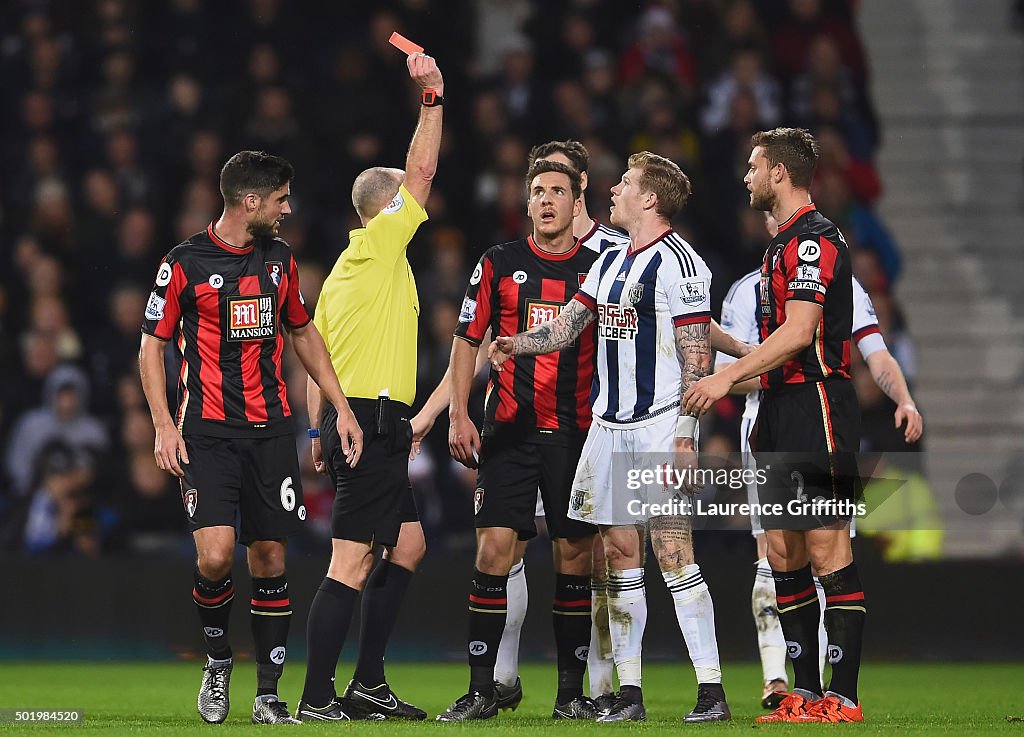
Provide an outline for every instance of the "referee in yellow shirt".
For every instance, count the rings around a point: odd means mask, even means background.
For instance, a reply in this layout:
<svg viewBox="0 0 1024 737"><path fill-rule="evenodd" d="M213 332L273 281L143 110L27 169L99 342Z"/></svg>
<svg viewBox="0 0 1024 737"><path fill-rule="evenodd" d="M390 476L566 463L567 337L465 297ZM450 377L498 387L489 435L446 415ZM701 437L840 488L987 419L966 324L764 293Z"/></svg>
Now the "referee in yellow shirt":
<svg viewBox="0 0 1024 737"><path fill-rule="evenodd" d="M313 321L325 340L336 372L363 433L363 452L356 467L349 466L335 427L336 410L311 382L307 391L316 470L328 472L337 487L332 516L332 555L329 568L310 608L307 629L308 667L297 718L309 721L339 721L364 718L424 719L425 712L398 699L385 680L383 661L385 648L411 575L425 554L425 543L408 477L408 458L413 434L409 420L415 391L417 328L419 308L415 282L405 251L426 214L424 207L436 169L442 129L443 79L434 59L419 52L406 59L410 75L423 90L419 120L408 151L405 171L375 166L359 174L352 187L352 201L364 227L350 231L349 242L324 284ZM360 590L364 590L358 660L353 679L341 699L335 693L333 678ZM384 546L384 558L371 574L375 546Z"/></svg>

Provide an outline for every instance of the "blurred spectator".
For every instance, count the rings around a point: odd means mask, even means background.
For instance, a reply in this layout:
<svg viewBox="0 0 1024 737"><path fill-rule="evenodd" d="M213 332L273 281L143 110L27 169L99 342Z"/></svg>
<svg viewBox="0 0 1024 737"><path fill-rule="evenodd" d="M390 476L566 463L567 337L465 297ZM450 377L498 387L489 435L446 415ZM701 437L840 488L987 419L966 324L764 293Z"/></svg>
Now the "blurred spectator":
<svg viewBox="0 0 1024 737"><path fill-rule="evenodd" d="M28 412L17 419L12 429L6 452L6 467L12 483L12 490L17 496L30 493L34 466L43 448L50 442L56 440L62 441L78 456L86 458L106 452L109 444L107 432L100 422L87 412L89 396L87 379L81 370L68 364L56 368L46 377L42 406Z"/></svg>
<svg viewBox="0 0 1024 737"><path fill-rule="evenodd" d="M859 203L853 198L846 180L842 175L834 171L826 171L816 181L812 193L818 208L841 229L852 247L871 250L876 254L885 276L886 288L891 288L899 277L902 265L898 247L886 228L871 209Z"/></svg>
<svg viewBox="0 0 1024 737"><path fill-rule="evenodd" d="M0 527L0 546L9 550L19 550L34 554L67 552L95 556L100 552L99 540L93 515L93 501L89 493L91 471L73 449L59 440L52 440L40 448L32 469L31 494L8 510Z"/></svg>
<svg viewBox="0 0 1024 737"><path fill-rule="evenodd" d="M881 191L881 181L875 168L870 162L853 156L849 152L839 131L833 127L827 125L814 132L820 148L820 157L815 176L816 181L820 181L823 176L834 173L840 175L846 182L853 197L862 204L869 205L879 198Z"/></svg>
<svg viewBox="0 0 1024 737"><path fill-rule="evenodd" d="M756 98L758 110L760 127L767 129L775 127L781 119L781 89L779 83L764 68L764 60L756 48L739 49L732 58L729 70L721 74L708 90L708 101L701 113L702 128L710 134L726 126L732 101L739 90L747 90Z"/></svg>
<svg viewBox="0 0 1024 737"><path fill-rule="evenodd" d="M644 11L636 25L636 41L622 53L619 62L619 79L622 84L629 85L639 81L647 75L657 75L675 82L681 91L692 94L697 84L695 61L685 36L668 9L659 5L652 5Z"/></svg>
<svg viewBox="0 0 1024 737"><path fill-rule="evenodd" d="M864 83L868 77L864 51L851 20L834 12L826 12L822 0L789 0L787 14L773 34L773 50L778 72L788 81L805 70L809 53L808 40L823 35L833 40L844 63L848 66L859 83Z"/></svg>

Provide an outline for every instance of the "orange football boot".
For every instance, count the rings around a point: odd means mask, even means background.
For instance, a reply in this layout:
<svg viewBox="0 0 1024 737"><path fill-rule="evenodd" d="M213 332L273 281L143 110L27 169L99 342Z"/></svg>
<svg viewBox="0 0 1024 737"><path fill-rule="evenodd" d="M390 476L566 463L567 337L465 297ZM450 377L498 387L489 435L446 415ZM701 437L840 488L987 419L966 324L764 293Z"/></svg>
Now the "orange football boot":
<svg viewBox="0 0 1024 737"><path fill-rule="evenodd" d="M761 723L792 722L806 721L800 718L807 714L818 701L810 701L800 694L792 693L785 696L777 708L770 713L756 718L754 722Z"/></svg>
<svg viewBox="0 0 1024 737"><path fill-rule="evenodd" d="M863 712L859 703L854 707L845 706L840 698L827 694L824 698L812 703L804 714L791 721L804 722L832 723L849 722L863 722Z"/></svg>

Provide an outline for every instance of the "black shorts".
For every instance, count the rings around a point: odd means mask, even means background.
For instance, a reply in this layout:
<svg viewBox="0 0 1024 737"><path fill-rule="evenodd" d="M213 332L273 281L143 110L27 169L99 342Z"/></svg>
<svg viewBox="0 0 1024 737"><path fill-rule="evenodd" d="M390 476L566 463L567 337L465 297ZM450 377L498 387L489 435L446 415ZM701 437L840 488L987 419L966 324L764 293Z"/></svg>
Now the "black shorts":
<svg viewBox="0 0 1024 737"><path fill-rule="evenodd" d="M192 531L211 526L236 526L236 517L240 519L238 541L245 545L258 540L280 540L299 530L306 517L295 440L292 435L239 439L190 435L183 437L190 463L182 465L185 474L181 481L182 500Z"/></svg>
<svg viewBox="0 0 1024 737"><path fill-rule="evenodd" d="M859 449L861 434L860 408L852 383L847 380L831 380L818 383L789 385L762 393L754 439L755 455L766 482L758 487L763 529L802 530L816 529L854 516L857 503L862 500L863 485L858 472L856 454ZM767 511L765 505L774 505Z"/></svg>
<svg viewBox="0 0 1024 737"><path fill-rule="evenodd" d="M332 512L332 538L375 543L390 547L396 545L401 525L405 522L416 522L419 518L408 475L408 458L412 441L411 410L406 404L393 401L382 402L383 414L378 424L378 400L349 398L349 404L363 432L363 452L354 470L346 463L336 428L337 410L331 403L325 401L320 420L321 446L328 473L337 489Z"/></svg>
<svg viewBox="0 0 1024 737"><path fill-rule="evenodd" d="M482 442L477 485L474 495L475 528L502 527L516 530L520 540L529 540L537 535L535 517L538 488L542 496L550 538L578 539L595 534L597 527L567 517L572 485L585 438L571 440L569 446L526 442L515 442L485 437Z"/></svg>

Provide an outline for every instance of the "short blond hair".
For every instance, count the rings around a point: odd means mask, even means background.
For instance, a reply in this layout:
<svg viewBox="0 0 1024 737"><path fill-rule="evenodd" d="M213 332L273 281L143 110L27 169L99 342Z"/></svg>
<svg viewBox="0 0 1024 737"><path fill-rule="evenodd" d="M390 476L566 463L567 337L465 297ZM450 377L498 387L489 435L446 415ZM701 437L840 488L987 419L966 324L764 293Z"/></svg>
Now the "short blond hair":
<svg viewBox="0 0 1024 737"><path fill-rule="evenodd" d="M658 198L655 212L667 219L671 219L682 209L691 193L690 180L676 163L666 158L647 151L632 154L628 160L628 167L638 169L642 171L638 184L642 192L654 192Z"/></svg>

